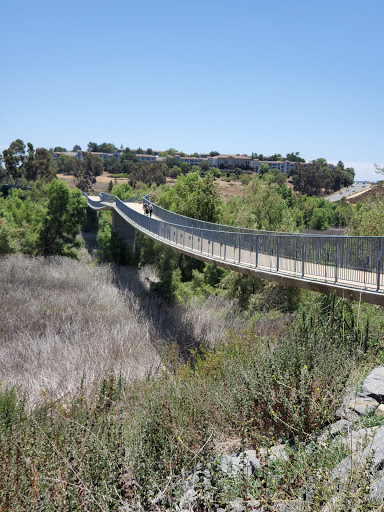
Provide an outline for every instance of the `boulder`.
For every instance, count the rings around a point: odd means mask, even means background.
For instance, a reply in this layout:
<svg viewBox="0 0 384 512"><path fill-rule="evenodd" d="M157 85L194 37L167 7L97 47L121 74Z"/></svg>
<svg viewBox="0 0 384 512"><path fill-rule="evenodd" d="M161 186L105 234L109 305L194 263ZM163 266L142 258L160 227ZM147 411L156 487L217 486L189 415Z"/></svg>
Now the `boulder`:
<svg viewBox="0 0 384 512"><path fill-rule="evenodd" d="M384 496L384 476L381 476L381 477L373 481L370 487L369 499L372 500L382 500Z"/></svg>
<svg viewBox="0 0 384 512"><path fill-rule="evenodd" d="M351 410L344 406L342 406L336 410L335 414L335 418L344 419L348 420L349 422L353 423L359 420L359 416L356 412Z"/></svg>
<svg viewBox="0 0 384 512"><path fill-rule="evenodd" d="M340 507L343 501L343 498L341 494L336 494L325 504L321 510L321 512L334 512L337 510L341 510Z"/></svg>
<svg viewBox="0 0 384 512"><path fill-rule="evenodd" d="M352 429L352 422L346 419L341 419L330 425L327 429L328 432L332 435L336 435L342 433L346 434L350 432Z"/></svg>
<svg viewBox="0 0 384 512"><path fill-rule="evenodd" d="M350 448L352 452L356 452L366 447L372 440L375 434L379 427L372 427L370 428L364 428L357 431L352 431L343 437L342 436L342 441L344 445Z"/></svg>
<svg viewBox="0 0 384 512"><path fill-rule="evenodd" d="M380 470L384 465L384 425L376 431L374 436L372 440L369 444L365 449L363 453L365 458L369 457L371 461L371 465L372 469L376 470Z"/></svg>
<svg viewBox="0 0 384 512"><path fill-rule="evenodd" d="M332 470L331 475L332 480L335 481L343 482L349 478L352 472L358 471L362 469L364 465L366 458L360 450L348 456L344 459Z"/></svg>
<svg viewBox="0 0 384 512"><path fill-rule="evenodd" d="M363 447L363 439L361 435L357 432L356 431L352 431L342 437L341 438L341 442L346 446L353 452L355 452L359 450Z"/></svg>
<svg viewBox="0 0 384 512"><path fill-rule="evenodd" d="M278 511L279 512L305 512L310 510L310 506L307 502L298 500L293 500L293 501L281 503L278 503L274 505L274 510Z"/></svg>
<svg viewBox="0 0 384 512"><path fill-rule="evenodd" d="M369 396L361 396L359 393L355 398L350 404L348 408L353 411L360 415L368 414L376 409L379 404L379 402L373 398Z"/></svg>
<svg viewBox="0 0 384 512"><path fill-rule="evenodd" d="M384 419L384 404L380 404L377 408L375 412L375 415L379 417L383 417Z"/></svg>
<svg viewBox="0 0 384 512"><path fill-rule="evenodd" d="M329 435L336 436L340 434L347 434L352 431L352 422L344 418L342 418L334 423L325 427L322 434L318 438L318 442L324 442Z"/></svg>
<svg viewBox="0 0 384 512"><path fill-rule="evenodd" d="M260 453L263 457L264 459L275 460L279 460L279 459L287 461L289 458L288 454L286 450L286 446L282 444L278 444L280 445L275 445L269 448L262 448L260 449Z"/></svg>
<svg viewBox="0 0 384 512"><path fill-rule="evenodd" d="M219 460L221 470L229 476L234 476L240 472L242 472L247 476L251 476L255 471L257 469L261 468L261 464L254 450L248 450L241 453L237 456L222 455Z"/></svg>
<svg viewBox="0 0 384 512"><path fill-rule="evenodd" d="M246 510L242 500L237 500L230 502L227 506L227 510L231 512L242 512Z"/></svg>
<svg viewBox="0 0 384 512"><path fill-rule="evenodd" d="M384 403L384 367L377 367L369 374L365 380L363 385L362 394L368 397L372 397L380 403Z"/></svg>
<svg viewBox="0 0 384 512"><path fill-rule="evenodd" d="M198 493L193 489L189 489L184 493L179 502L178 507L176 507L177 512L187 512L195 510L195 507L198 496Z"/></svg>

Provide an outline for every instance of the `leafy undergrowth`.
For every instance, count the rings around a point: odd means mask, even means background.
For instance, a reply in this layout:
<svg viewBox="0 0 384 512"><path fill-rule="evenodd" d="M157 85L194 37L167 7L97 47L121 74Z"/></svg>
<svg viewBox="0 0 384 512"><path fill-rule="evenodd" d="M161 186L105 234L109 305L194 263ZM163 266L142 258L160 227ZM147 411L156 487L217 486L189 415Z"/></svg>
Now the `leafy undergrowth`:
<svg viewBox="0 0 384 512"><path fill-rule="evenodd" d="M353 323L353 314L348 303L331 298L323 298L310 312L298 314L296 325L279 339L258 336L251 332L233 333L213 350L197 349L188 363L181 365L177 347L170 349L164 358L160 375L130 382L111 374L103 379L97 397L92 399L82 390L69 402L54 400L28 411L15 388L3 389L0 397L0 510L171 510L175 508L193 471L204 465L211 477L203 484L206 497L200 510L213 510L238 497L246 501L251 497L264 503L301 498L311 489L314 494L314 511L325 502L331 492L326 475L346 454L346 449L332 445L320 446L313 441L318 430L331 421L350 374L363 362L367 363L368 331L361 332ZM251 478L230 479L217 470L217 454L224 442L236 438L240 449L253 448L258 451L286 440L292 448L288 459L267 465Z"/></svg>

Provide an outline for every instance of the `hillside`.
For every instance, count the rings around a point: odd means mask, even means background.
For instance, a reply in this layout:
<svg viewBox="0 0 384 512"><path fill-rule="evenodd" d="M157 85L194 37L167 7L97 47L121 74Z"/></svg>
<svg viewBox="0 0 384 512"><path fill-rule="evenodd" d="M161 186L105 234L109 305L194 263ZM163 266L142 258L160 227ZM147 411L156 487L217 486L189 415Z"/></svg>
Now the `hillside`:
<svg viewBox="0 0 384 512"><path fill-rule="evenodd" d="M189 310L159 303L158 299L148 297L149 278L155 279L153 270L149 266L140 272L130 268L88 265L65 258L30 258L20 255L0 258L0 319L2 344L0 350L2 364L1 379L4 385L20 387L28 396L30 403L37 403L42 396L67 400L75 396L81 384L90 397L94 392L94 387L108 372L121 373L130 381L149 375L161 366L161 352L172 343L177 343L185 350L199 344L202 337L208 341L223 339L227 328L241 329L243 325L230 311L232 303L213 299L203 305L191 304Z"/></svg>
<svg viewBox="0 0 384 512"><path fill-rule="evenodd" d="M157 279L151 268L136 269L88 265L64 258L35 258L11 256L0 259L0 321L2 329L0 411L0 452L5 455L0 458L0 507L4 510L87 510L146 511L291 510L299 511L310 503L312 511L323 511L323 506L336 494L330 471L352 451L348 444L321 429L333 424L336 408L341 405L346 385L356 387L368 369L382 360L381 309L305 293L298 313L282 313L272 307L282 301L282 288L270 288L268 311L251 316L239 310L237 303L215 296L191 298L182 305L166 303L148 293L149 282ZM358 434L363 427L375 428L382 420L371 415L353 420L353 431ZM346 492L355 494L351 503L362 504L361 478L358 474ZM239 454L251 462L242 463ZM287 503L296 508L280 508Z"/></svg>

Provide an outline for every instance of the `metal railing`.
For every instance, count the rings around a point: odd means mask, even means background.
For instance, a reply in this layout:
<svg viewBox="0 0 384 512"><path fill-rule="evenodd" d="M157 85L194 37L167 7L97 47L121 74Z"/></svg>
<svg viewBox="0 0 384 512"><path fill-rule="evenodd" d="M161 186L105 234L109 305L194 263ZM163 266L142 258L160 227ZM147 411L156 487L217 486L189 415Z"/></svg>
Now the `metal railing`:
<svg viewBox="0 0 384 512"><path fill-rule="evenodd" d="M90 198L87 193L83 192L82 191L82 195L87 199L89 206L90 206L95 209L101 209L105 207L102 202L102 200L98 201L96 201Z"/></svg>
<svg viewBox="0 0 384 512"><path fill-rule="evenodd" d="M247 233L274 234L285 233L274 231L260 230L241 227L218 224L187 217L165 209L149 200L149 195L143 196L143 201L153 205L153 214L160 219L166 222L186 226L209 230L216 231L225 231Z"/></svg>
<svg viewBox="0 0 384 512"><path fill-rule="evenodd" d="M109 203L114 202L114 209L140 230L169 245L176 246L191 254L199 254L214 260L269 272L279 273L289 277L324 282L330 284L338 284L345 287L384 292L383 267L383 237L362 237L315 235L288 233L266 232L208 223L169 212L153 204L153 213L157 218L150 218L135 210L116 197L103 193L102 200Z"/></svg>

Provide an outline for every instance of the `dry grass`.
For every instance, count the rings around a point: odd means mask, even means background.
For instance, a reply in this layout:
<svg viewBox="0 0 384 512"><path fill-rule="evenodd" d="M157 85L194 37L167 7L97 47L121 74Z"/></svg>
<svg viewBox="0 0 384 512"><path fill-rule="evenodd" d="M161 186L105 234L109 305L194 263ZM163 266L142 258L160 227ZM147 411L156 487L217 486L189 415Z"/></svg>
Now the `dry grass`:
<svg viewBox="0 0 384 512"><path fill-rule="evenodd" d="M212 346L224 340L229 329L237 331L245 327L245 321L236 312L235 303L213 296L204 301L195 301L187 307L165 304L149 294L149 282L157 280L154 268L146 267L140 271L129 267L92 266L64 258L29 258L20 255L0 259L0 380L4 385L19 386L27 392L32 403L43 397L70 399L78 392L81 382L86 395L92 394L100 381L107 373L120 373L128 380L141 378L155 371L161 364L160 352L165 345L178 344L181 355L188 356L191 349L204 345Z"/></svg>
<svg viewBox="0 0 384 512"><path fill-rule="evenodd" d="M57 397L71 397L78 389L79 383L83 382L84 389L90 392L101 377L108 372L122 372L127 379L140 378L161 364L157 349L163 341L152 324L141 310L137 298L128 291L122 293L113 283L114 277L110 267L92 267L64 258L45 260L18 256L0 259L0 316L1 334L0 361L0 379L4 384L20 386L28 392L32 400L36 400L39 395Z"/></svg>
<svg viewBox="0 0 384 512"><path fill-rule="evenodd" d="M156 282L158 278L154 267L147 266L140 270L129 267L119 267L115 269L116 282L122 290L128 290L140 298L141 305L146 314L155 325L162 338L167 339L169 344L177 344L181 354L188 357L191 349L195 349L203 345L213 348L217 342L221 342L226 338L228 331L240 331L246 327L246 321L244 317L239 311L236 301L229 300L213 295L204 300L199 297L194 299L186 305L164 303L159 297L150 295L149 290L151 282Z"/></svg>
<svg viewBox="0 0 384 512"><path fill-rule="evenodd" d="M102 172L104 173L96 178L96 182L93 187L93 191L97 194L101 192L108 192L108 186L111 180L115 185L115 180L118 185L129 182L129 179L125 178L117 178L112 174L106 172ZM75 180L73 175L61 173L57 173L57 178L62 180L66 182L70 189L76 188Z"/></svg>
<svg viewBox="0 0 384 512"><path fill-rule="evenodd" d="M225 181L220 178L216 178L215 182L218 186L220 196L225 201L232 197L240 197L243 195L244 187L240 181L233 181L229 182ZM108 191L108 186L111 180L115 185L115 180L119 186L124 183L129 183L129 178L117 178L112 174L105 172L96 178L96 182L93 187L93 191L95 194ZM76 188L75 181L72 175L61 173L57 173L57 178L66 182L70 189ZM176 181L174 178L166 178L166 184L173 187Z"/></svg>

